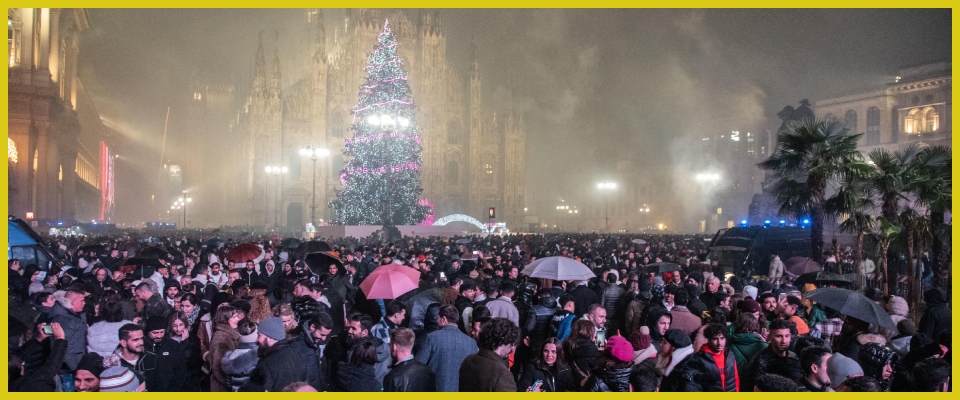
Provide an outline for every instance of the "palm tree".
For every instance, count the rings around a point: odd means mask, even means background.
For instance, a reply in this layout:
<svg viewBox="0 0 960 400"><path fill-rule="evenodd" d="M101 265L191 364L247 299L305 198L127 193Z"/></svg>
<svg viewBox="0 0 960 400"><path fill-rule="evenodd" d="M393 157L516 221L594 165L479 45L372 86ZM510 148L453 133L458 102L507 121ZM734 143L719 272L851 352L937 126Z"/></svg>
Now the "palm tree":
<svg viewBox="0 0 960 400"><path fill-rule="evenodd" d="M857 148L857 141L862 134L850 134L843 121L834 117L826 120L804 119L790 122L785 130L778 135L778 144L773 154L766 160L758 164L760 168L772 171L776 179L773 184L773 191L780 206L779 215L792 215L798 218L809 214L811 221L811 257L821 264L823 260L823 233L828 187L837 186L843 178L850 176L864 176L870 172L870 166L862 162L862 157Z"/></svg>
<svg viewBox="0 0 960 400"><path fill-rule="evenodd" d="M906 248L910 277L910 285L908 295L908 300L911 304L912 309L918 310L921 298L921 258L922 250L925 246L927 240L931 238L930 231L930 221L926 214L916 208L908 207L901 213L900 217L903 228L906 234Z"/></svg>
<svg viewBox="0 0 960 400"><path fill-rule="evenodd" d="M893 241L901 231L900 227L893 224L883 216L878 217L879 223L879 229L874 233L877 235L880 246L878 257L878 268L884 281L884 296L888 295L890 291L890 280L887 272L889 263L886 256Z"/></svg>
<svg viewBox="0 0 960 400"><path fill-rule="evenodd" d="M870 176L870 185L880 198L881 215L893 224L897 223L902 203L908 200L906 194L916 178L916 169L911 167L917 154L920 150L920 146L915 143L903 149L894 152L881 148L875 149L868 154L869 163L873 164L875 169Z"/></svg>
<svg viewBox="0 0 960 400"><path fill-rule="evenodd" d="M849 177L837 191L835 195L828 199L825 209L829 215L840 220L839 231L856 234L857 238L855 249L855 256L854 265L857 271L856 288L860 291L863 281L861 263L863 256L863 243L865 235L872 231L877 222L876 218L869 213L877 207L873 192L867 183L869 178L865 179L860 179L856 177Z"/></svg>
<svg viewBox="0 0 960 400"><path fill-rule="evenodd" d="M942 267L941 262L949 257L949 246L943 246L949 239L949 226L945 221L945 214L951 211L952 193L952 154L950 148L943 146L923 147L912 160L911 167L917 174L909 189L916 197L917 205L924 207L928 212L930 223L930 232L932 236L931 247L931 262L933 266L933 270L938 272Z"/></svg>

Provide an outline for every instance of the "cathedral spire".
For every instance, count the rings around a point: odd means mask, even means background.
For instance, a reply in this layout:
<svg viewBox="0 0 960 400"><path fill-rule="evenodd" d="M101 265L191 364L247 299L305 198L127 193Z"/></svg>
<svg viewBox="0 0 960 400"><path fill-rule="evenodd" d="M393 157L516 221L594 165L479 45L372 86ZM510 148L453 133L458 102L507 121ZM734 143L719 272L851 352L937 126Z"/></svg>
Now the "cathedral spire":
<svg viewBox="0 0 960 400"><path fill-rule="evenodd" d="M439 35L442 27L442 9L423 9L421 12L421 28L424 33Z"/></svg>
<svg viewBox="0 0 960 400"><path fill-rule="evenodd" d="M254 78L254 94L261 95L265 94L267 89L266 84L266 71L263 41L263 33L262 30L259 34L259 43L255 58L253 80Z"/></svg>
<svg viewBox="0 0 960 400"><path fill-rule="evenodd" d="M278 44L279 34L277 31L275 34L275 52L272 68L272 74L271 79L270 92L271 96L279 97L280 93L280 87L281 73L280 69L279 46Z"/></svg>
<svg viewBox="0 0 960 400"><path fill-rule="evenodd" d="M316 38L317 54L321 56L325 56L326 50L325 46L326 42L325 31L323 21L323 11L318 9L316 18L317 20L317 33Z"/></svg>

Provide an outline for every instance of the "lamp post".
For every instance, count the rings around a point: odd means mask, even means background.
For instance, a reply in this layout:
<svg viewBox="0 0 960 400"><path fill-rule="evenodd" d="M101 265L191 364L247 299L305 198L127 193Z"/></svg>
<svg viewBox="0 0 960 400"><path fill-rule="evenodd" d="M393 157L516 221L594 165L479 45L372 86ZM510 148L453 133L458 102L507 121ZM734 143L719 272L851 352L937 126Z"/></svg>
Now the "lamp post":
<svg viewBox="0 0 960 400"><path fill-rule="evenodd" d="M192 202L192 198L187 197L187 191L183 191L171 207L171 210L182 210L181 213L183 224L182 226L185 228L187 224L186 213L186 203ZM180 218L178 218L179 223Z"/></svg>
<svg viewBox="0 0 960 400"><path fill-rule="evenodd" d="M558 230L558 231L562 231L563 229L563 216L568 212L569 208L569 206L565 205L557 205L556 208L560 214L560 224Z"/></svg>
<svg viewBox="0 0 960 400"><path fill-rule="evenodd" d="M314 224L316 220L315 214L316 204L316 163L319 158L328 156L331 152L325 148L315 148L312 146L308 146L300 149L300 156L309 156L313 163L313 179L312 190L311 217L311 224Z"/></svg>
<svg viewBox="0 0 960 400"><path fill-rule="evenodd" d="M282 179L282 174L288 173L288 168L284 166L283 167L276 165L266 166L265 170L268 175L275 175ZM275 213L276 211L275 226L279 225L280 215L280 209L279 202L280 204L281 181L278 181L278 186L275 209Z"/></svg>
<svg viewBox="0 0 960 400"><path fill-rule="evenodd" d="M617 184L615 182L605 181L598 183L598 189L602 192L611 192L617 188ZM608 211L609 199L609 195L604 196L605 202L605 230L609 232L609 216Z"/></svg>

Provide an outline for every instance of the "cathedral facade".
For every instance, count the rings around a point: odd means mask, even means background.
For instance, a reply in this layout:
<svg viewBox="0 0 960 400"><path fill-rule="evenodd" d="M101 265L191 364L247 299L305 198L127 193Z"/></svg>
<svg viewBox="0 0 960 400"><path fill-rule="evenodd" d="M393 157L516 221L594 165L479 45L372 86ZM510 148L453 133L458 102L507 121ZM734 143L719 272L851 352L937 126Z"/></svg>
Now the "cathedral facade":
<svg viewBox="0 0 960 400"><path fill-rule="evenodd" d="M311 207L316 206L316 225L335 218L328 204L342 187L339 177L345 163L342 153L344 140L353 136L351 110L356 104L360 85L364 82L366 60L387 20L398 41L398 52L412 89L422 138L422 197L434 205L436 218L452 214L466 214L486 223L490 206L497 208L495 221L518 227L523 223L525 176L525 130L523 117L510 103L497 110L484 109L481 99L483 85L476 59L466 68L455 65L446 55L447 44L438 10L423 10L416 24L401 11L349 10L342 23L327 28L320 10L308 11L307 19L313 38L310 64L291 80L281 80L282 59L276 49L270 56L261 34L248 95L223 136L232 142L230 173L243 176L243 184L225 184L226 178L219 179L221 200L234 206L212 210L238 225L303 227L311 218ZM301 148L328 148L330 155L314 160L301 154ZM199 101L213 94L198 86L194 97ZM245 96L238 88L237 97Z"/></svg>

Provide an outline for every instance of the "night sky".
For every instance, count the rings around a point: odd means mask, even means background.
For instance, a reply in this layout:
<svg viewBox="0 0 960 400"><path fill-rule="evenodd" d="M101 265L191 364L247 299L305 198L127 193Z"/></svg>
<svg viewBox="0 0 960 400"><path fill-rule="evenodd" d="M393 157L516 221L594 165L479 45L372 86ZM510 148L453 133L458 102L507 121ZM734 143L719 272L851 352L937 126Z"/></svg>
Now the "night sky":
<svg viewBox="0 0 960 400"><path fill-rule="evenodd" d="M682 212L689 160L697 156L696 142L703 136L731 130L775 130L780 123L775 114L785 106L881 87L894 79L898 69L951 58L951 10L443 10L443 24L450 59L467 72L471 42L477 43L486 104L492 106L505 101L510 83L523 109L527 128L527 204L542 215L560 199L592 201L595 181L607 178L618 160L633 160L657 188L653 202L664 217ZM131 140L120 156L158 161L166 107L178 102L193 75L229 83L248 83L260 30L270 42L278 34L282 60L312 47L302 33L305 19L303 10L88 10L90 28L81 34L79 75L106 122ZM135 210L147 190L134 187L142 180L132 179L118 184L119 220L130 222L143 219ZM343 10L325 10L328 34L343 18ZM300 65L283 62L284 84L291 84ZM130 171L147 173L146 164L132 161ZM411 21L419 22L419 11L408 10ZM372 44L355 50L367 54Z"/></svg>

